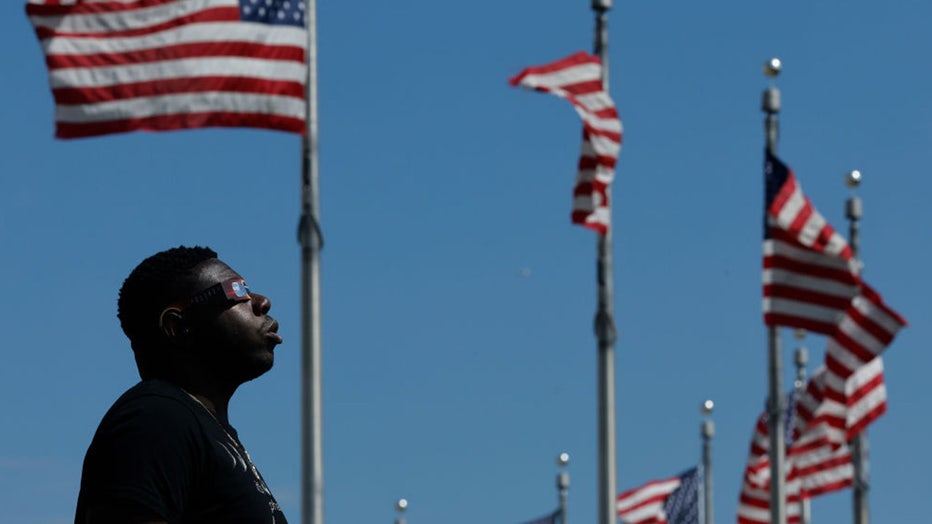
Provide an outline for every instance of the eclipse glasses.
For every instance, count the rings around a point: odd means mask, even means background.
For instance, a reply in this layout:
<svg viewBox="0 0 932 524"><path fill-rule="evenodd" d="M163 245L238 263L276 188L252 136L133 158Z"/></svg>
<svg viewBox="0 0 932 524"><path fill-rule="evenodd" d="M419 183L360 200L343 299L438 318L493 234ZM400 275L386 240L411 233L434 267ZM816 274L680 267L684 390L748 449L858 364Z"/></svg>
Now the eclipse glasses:
<svg viewBox="0 0 932 524"><path fill-rule="evenodd" d="M231 302L238 302L250 299L249 289L243 278L231 278L209 287L195 294L184 301L166 307L161 313L159 319L159 324L160 330L163 326L164 316L169 310L174 310L180 313L191 306L212 305L225 305Z"/></svg>

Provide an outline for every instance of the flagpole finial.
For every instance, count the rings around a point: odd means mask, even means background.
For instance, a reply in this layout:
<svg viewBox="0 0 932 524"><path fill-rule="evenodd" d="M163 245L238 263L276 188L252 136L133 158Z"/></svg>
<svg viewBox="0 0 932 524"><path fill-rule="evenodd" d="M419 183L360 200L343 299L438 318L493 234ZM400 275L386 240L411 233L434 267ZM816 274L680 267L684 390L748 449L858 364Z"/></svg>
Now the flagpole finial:
<svg viewBox="0 0 932 524"><path fill-rule="evenodd" d="M781 102L780 99L780 91L775 87L774 82L775 78L779 75L782 70L782 61L778 58L774 57L765 62L763 69L764 73L770 80L770 86L764 90L762 98L761 109L769 115L774 115L780 111ZM773 144L775 147L776 139L776 123L774 120L774 128L772 131L768 128L768 138L773 140Z"/></svg>
<svg viewBox="0 0 932 524"><path fill-rule="evenodd" d="M775 56L767 61L764 65L764 74L770 78L774 78L779 75L782 70L782 63L780 59Z"/></svg>
<svg viewBox="0 0 932 524"><path fill-rule="evenodd" d="M406 524L406 519L405 521L404 514L408 506L408 502L406 498L401 498L396 501L395 506L397 516L394 524Z"/></svg>
<svg viewBox="0 0 932 524"><path fill-rule="evenodd" d="M701 407L701 411L704 415L708 415L712 413L714 409L714 402L710 399L708 399L703 402Z"/></svg>
<svg viewBox="0 0 932 524"><path fill-rule="evenodd" d="M596 11L606 11L612 8L612 0L592 0L592 9Z"/></svg>
<svg viewBox="0 0 932 524"><path fill-rule="evenodd" d="M566 452L562 452L558 455L557 460L557 465L561 467L565 467L569 464L570 458L569 454Z"/></svg>
<svg viewBox="0 0 932 524"><path fill-rule="evenodd" d="M858 170L851 170L846 174L845 181L846 185L851 188L857 188L860 184L862 180L862 173Z"/></svg>

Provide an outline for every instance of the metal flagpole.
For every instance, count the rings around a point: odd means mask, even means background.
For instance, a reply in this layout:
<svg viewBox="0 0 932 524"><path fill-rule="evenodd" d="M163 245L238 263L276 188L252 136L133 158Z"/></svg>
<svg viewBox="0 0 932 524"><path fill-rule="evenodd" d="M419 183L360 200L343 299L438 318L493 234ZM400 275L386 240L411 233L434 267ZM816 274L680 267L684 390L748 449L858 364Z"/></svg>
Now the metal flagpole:
<svg viewBox="0 0 932 524"><path fill-rule="evenodd" d="M557 476L557 485L559 501L559 524L567 524L567 508L568 490L570 483L569 473L562 469ZM558 456L557 463L559 467L564 468L569 464L569 453L563 452Z"/></svg>
<svg viewBox="0 0 932 524"><path fill-rule="evenodd" d="M806 331L802 329L797 329L794 336L801 342L795 352L795 360L797 376L794 385L797 401L798 401L805 387L806 381L806 366L808 362L808 353L806 348L802 344L802 340L806 335ZM800 524L811 524L811 500L807 497L800 497Z"/></svg>
<svg viewBox="0 0 932 524"><path fill-rule="evenodd" d="M396 511L396 515L395 524L406 524L406 520L404 514L408 505L408 501L404 498L400 498L396 503L395 507Z"/></svg>
<svg viewBox="0 0 932 524"><path fill-rule="evenodd" d="M771 524L786 524L785 475L785 441L784 436L785 402L782 383L782 359L779 329L771 325L768 329L768 370L769 374L768 421L770 440L770 448L769 452L771 479L770 499L771 513ZM765 123L766 149L772 154L776 154L778 135L778 125L777 114L780 110L780 92L773 84L773 80L780 72L782 66L779 59L773 58L765 64L765 74L771 78L771 85L763 92L762 109L766 114Z"/></svg>
<svg viewBox="0 0 932 524"><path fill-rule="evenodd" d="M710 418L706 418L701 425L701 433L703 441L702 454L703 476L703 482L702 486L703 494L703 524L714 524L713 499L712 459L711 454L711 441L714 436L714 423ZM702 406L702 413L710 417L715 405L712 400L706 400Z"/></svg>
<svg viewBox="0 0 932 524"><path fill-rule="evenodd" d="M617 338L613 309L612 227L610 217L605 234L598 236L597 280L598 284L598 305L595 321L595 329L598 342L598 483L599 524L614 524L616 520L616 444L615 421L614 345ZM592 0L591 5L596 17L594 52L601 60L603 89L608 92L607 12L611 9L611 0Z"/></svg>
<svg viewBox="0 0 932 524"><path fill-rule="evenodd" d="M316 0L306 0L307 58L306 102L306 131L302 141L302 173L301 214L298 235L301 248L301 275L302 325L301 402L302 419L301 436L302 524L323 524L322 410L321 391L320 276L320 252L323 242L319 221L317 70L317 51Z"/></svg>
<svg viewBox="0 0 932 524"><path fill-rule="evenodd" d="M851 440L852 463L854 472L853 487L853 520L855 524L869 524L869 508L868 504L869 476L868 459L867 455L868 443L865 429ZM854 189L859 186L861 179L861 171L853 170L846 175L846 183L852 190L852 195L846 202L846 216L849 221L849 243L854 257L861 269L863 265L860 259L860 234L859 220L862 215L862 206L860 198L854 194Z"/></svg>

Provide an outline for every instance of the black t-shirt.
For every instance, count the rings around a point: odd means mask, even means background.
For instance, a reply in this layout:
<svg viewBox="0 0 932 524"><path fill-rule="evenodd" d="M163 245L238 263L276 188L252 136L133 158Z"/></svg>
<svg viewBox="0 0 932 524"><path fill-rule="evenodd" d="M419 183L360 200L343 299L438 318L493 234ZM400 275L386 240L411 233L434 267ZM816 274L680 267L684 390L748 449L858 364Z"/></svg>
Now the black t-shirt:
<svg viewBox="0 0 932 524"><path fill-rule="evenodd" d="M101 422L85 457L75 519L75 524L84 524L87 509L95 503L131 502L146 507L172 524L218 523L229 524L287 524L283 513L231 427L222 425L200 404L176 385L156 380L142 381L122 395L109 410Z"/></svg>

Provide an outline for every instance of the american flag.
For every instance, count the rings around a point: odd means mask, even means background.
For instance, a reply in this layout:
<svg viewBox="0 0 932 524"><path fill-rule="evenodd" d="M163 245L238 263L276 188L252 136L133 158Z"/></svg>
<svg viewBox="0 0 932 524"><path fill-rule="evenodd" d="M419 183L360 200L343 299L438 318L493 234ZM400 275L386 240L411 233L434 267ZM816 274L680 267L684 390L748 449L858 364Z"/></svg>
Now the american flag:
<svg viewBox="0 0 932 524"><path fill-rule="evenodd" d="M700 469L696 466L674 477L650 482L640 487L632 489L618 495L616 505L618 514L623 524L699 524L699 501Z"/></svg>
<svg viewBox="0 0 932 524"><path fill-rule="evenodd" d="M614 169L621 146L622 136L622 125L617 111L602 82L602 66L599 57L582 51L547 65L528 67L510 80L510 84L553 94L569 101L583 120L583 138L574 190L572 222L605 234L611 221L610 213L609 188L614 176Z"/></svg>
<svg viewBox="0 0 932 524"><path fill-rule="evenodd" d="M887 408L887 394L883 374L883 361L879 356L861 367L844 381L825 367L819 368L809 382L805 392L797 403L794 434L798 436L808 432L810 440L817 437L832 442L845 442L849 441L875 420L884 414Z"/></svg>
<svg viewBox="0 0 932 524"><path fill-rule="evenodd" d="M806 329L815 333L828 334L834 331L840 318L859 291L858 266L846 241L832 228L804 194L793 172L771 153L767 152L765 160L765 188L766 194L764 236L763 306L765 323L771 326L786 326Z"/></svg>
<svg viewBox="0 0 932 524"><path fill-rule="evenodd" d="M859 265L846 241L831 227L803 193L793 172L768 151L765 158L766 214L764 250L764 314L766 325L803 328L829 336L825 354L826 371L819 384L824 398L837 404L841 412L858 420L833 426L842 431L847 441L877 416L879 407L865 408L863 415L851 415L851 407L844 404L855 394L844 390L849 378L880 355L891 342L898 331L906 325L906 320L884 303L883 298L865 282L858 273ZM804 416L798 424L810 424ZM862 385L872 391L870 381Z"/></svg>
<svg viewBox="0 0 932 524"><path fill-rule="evenodd" d="M770 501L770 495L769 486L764 488L753 486L745 483L742 488L739 502L737 520L738 524L771 524ZM787 482L787 502L786 515L788 524L796 524L801 522L800 503L802 499L799 494L798 483Z"/></svg>
<svg viewBox="0 0 932 524"><path fill-rule="evenodd" d="M770 465L769 456L770 444L768 420L768 415L765 410L757 419L752 437L744 476L745 484L762 488L768 488L770 481ZM788 395L785 441L787 445L792 442L794 424L796 396L795 392Z"/></svg>
<svg viewBox="0 0 932 524"><path fill-rule="evenodd" d="M880 355L889 345L899 330L907 325L907 320L885 304L881 296L863 281L860 286L860 294L854 297L835 329L831 334L826 345L825 364L829 371L842 380L846 380L861 367L866 365Z"/></svg>
<svg viewBox="0 0 932 524"><path fill-rule="evenodd" d="M789 394L786 428L787 517L789 522L799 522L799 504L801 500L851 487L854 474L849 440L886 411L886 390L883 378L883 367L881 358L876 358L856 371L840 384L831 384L839 378L824 367L815 372L802 392ZM753 436L739 500L738 524L766 524L770 522L770 491L769 429L767 423L767 414L763 413L758 419Z"/></svg>
<svg viewBox="0 0 932 524"><path fill-rule="evenodd" d="M798 480L799 492L805 499L839 490L851 486L853 478L852 454L848 444L847 422L860 418L859 414L877 407L876 401L880 401L883 407L874 418L879 417L886 405L886 389L880 373L880 381L867 378L879 376L876 365L864 367L842 384L834 386L840 393L833 393L826 386L833 376L821 367L810 379L805 389L799 395L792 415L788 421L788 428L792 435L787 441L788 478ZM862 387L868 380L871 384L871 391L867 391Z"/></svg>
<svg viewBox="0 0 932 524"><path fill-rule="evenodd" d="M801 440L794 440L793 436L798 412L797 406L809 400L798 398L794 391L788 397L788 408L785 428L787 449L786 458L786 481L785 486L787 523L799 523L801 517L800 504L803 499L849 486L852 478L851 456L846 444L842 441L837 448L821 439L811 446L806 446L808 435ZM769 524L771 520L770 488L771 484L769 451L770 447L769 430L766 411L760 415L755 426L739 499L737 518L738 524Z"/></svg>
<svg viewBox="0 0 932 524"><path fill-rule="evenodd" d="M843 489L852 485L854 475L851 452L848 442L886 411L887 399L881 358L877 357L865 362L856 359L850 368L831 364L837 360L830 356L832 351L849 361L857 355L877 355L891 341L897 329L905 325L905 321L886 307L865 308L856 304L862 296L869 303L876 303L879 296L869 291L852 301L852 308L865 314L846 314L835 333L829 338L826 360L827 364L816 372L799 398L792 396L787 418L786 487L788 523L800 521L799 504L801 500ZM768 524L770 520L770 485L769 432L766 412L757 419L740 495L737 520L739 524ZM869 342L859 342L868 332L872 334ZM881 348L877 340L885 341ZM872 347L869 352L864 345Z"/></svg>
<svg viewBox="0 0 932 524"><path fill-rule="evenodd" d="M543 517L530 521L523 523L526 524L560 524L561 511L557 510Z"/></svg>
<svg viewBox="0 0 932 524"><path fill-rule="evenodd" d="M263 128L304 133L307 32L305 28L305 3L300 0L29 0L25 8L44 52L55 107L56 137L73 138L141 130L160 131L210 126Z"/></svg>

